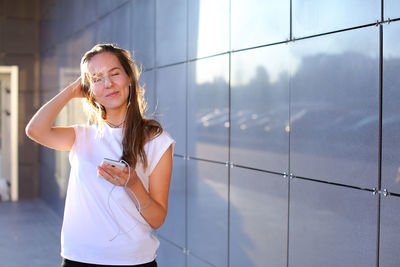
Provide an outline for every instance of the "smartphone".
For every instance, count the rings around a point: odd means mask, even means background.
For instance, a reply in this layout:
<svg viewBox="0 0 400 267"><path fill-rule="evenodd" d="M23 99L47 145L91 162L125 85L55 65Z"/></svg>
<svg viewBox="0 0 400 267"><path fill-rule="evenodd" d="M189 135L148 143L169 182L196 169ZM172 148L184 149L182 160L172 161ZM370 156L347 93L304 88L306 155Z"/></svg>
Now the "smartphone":
<svg viewBox="0 0 400 267"><path fill-rule="evenodd" d="M127 166L124 163L114 160L106 158L104 158L102 162L102 164L106 164L111 165L114 167L116 167L121 170L122 170Z"/></svg>

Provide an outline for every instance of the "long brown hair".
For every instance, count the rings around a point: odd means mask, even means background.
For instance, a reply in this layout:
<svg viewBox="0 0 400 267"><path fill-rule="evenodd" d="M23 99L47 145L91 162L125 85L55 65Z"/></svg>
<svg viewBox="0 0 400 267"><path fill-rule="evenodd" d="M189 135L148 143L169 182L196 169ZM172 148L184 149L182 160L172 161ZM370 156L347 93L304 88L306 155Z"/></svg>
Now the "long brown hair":
<svg viewBox="0 0 400 267"><path fill-rule="evenodd" d="M130 54L128 50L122 49L111 44L97 44L82 57L81 66L82 86L86 99L90 121L99 125L103 125L106 118L106 110L101 104L97 102L90 87L90 80L87 65L92 58L99 53L110 52L116 56L129 78L129 98L130 104L127 108L127 112L123 129L123 138L122 142L123 152L121 159L125 160L134 169L138 161L142 162L144 170L148 165L146 154L144 150L144 146L147 142L161 134L163 130L160 124L154 120L144 118L144 113L146 109L146 102L144 98L144 88L140 86L139 81L140 71Z"/></svg>

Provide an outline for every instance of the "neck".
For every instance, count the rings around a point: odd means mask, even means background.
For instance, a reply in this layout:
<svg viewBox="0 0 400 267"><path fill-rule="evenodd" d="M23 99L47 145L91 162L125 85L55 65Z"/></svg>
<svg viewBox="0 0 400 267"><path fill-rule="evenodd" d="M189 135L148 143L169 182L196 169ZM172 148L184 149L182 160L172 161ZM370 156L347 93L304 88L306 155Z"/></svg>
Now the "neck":
<svg viewBox="0 0 400 267"><path fill-rule="evenodd" d="M124 105L124 107L119 109L114 110L114 109L107 110L107 115L106 122L110 127L115 128L122 128L125 121L128 108L127 105Z"/></svg>

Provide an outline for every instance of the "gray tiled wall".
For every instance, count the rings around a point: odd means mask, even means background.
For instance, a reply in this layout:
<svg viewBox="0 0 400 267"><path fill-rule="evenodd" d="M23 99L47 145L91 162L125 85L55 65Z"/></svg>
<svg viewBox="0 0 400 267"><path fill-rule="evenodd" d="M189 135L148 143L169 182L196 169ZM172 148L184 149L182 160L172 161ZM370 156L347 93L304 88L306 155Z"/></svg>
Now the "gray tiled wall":
<svg viewBox="0 0 400 267"><path fill-rule="evenodd" d="M149 110L177 140L168 214L165 224L157 232L161 241L158 257L159 266L399 266L400 239L398 207L400 196L399 118L398 111L400 84L400 51L398 47L400 27L400 5L397 0L339 1L295 0L275 1L269 0L231 1L182 0L70 1L41 1L41 102L46 101L79 73L79 61L82 54L97 42L112 42L131 50L144 70L141 82L146 85ZM41 194L61 215L68 174L67 155L41 148ZM82 119L82 114L68 111L64 119L70 124Z"/></svg>

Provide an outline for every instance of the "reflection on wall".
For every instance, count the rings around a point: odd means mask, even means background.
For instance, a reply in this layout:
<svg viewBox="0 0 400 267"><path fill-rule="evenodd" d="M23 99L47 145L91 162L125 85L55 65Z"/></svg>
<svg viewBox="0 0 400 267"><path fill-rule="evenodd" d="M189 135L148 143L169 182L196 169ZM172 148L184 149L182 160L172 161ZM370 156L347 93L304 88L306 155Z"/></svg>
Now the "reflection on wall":
<svg viewBox="0 0 400 267"><path fill-rule="evenodd" d="M267 262L273 262L275 266L285 266L287 250L286 238L287 226L288 185L288 181L277 175L251 171L244 168L232 168L230 175L230 227L229 231L230 237L230 266L240 267L245 266L262 266Z"/></svg>
<svg viewBox="0 0 400 267"><path fill-rule="evenodd" d="M199 60L188 65L188 154L194 157L224 162L228 161L229 108L229 89L228 85L229 75L229 59L227 55L220 56L207 59Z"/></svg>
<svg viewBox="0 0 400 267"><path fill-rule="evenodd" d="M290 38L290 1L260 0L249 0L245 1L239 0L231 0L231 45L233 50L241 49L261 45L285 41Z"/></svg>
<svg viewBox="0 0 400 267"><path fill-rule="evenodd" d="M343 32L294 42L292 55L300 64L293 69L291 81L291 125L290 148L291 170L295 175L310 178L365 188L373 188L378 186L378 174L379 120L379 36L376 26L352 31Z"/></svg>
<svg viewBox="0 0 400 267"><path fill-rule="evenodd" d="M188 223L187 228L188 236L187 245L191 250L193 255L206 261L216 266L226 266L228 253L226 244L228 240L228 170L224 165L199 161L190 161L188 165L188 171L187 188L188 186L187 213Z"/></svg>
<svg viewBox="0 0 400 267"><path fill-rule="evenodd" d="M400 95L400 78L399 74L400 68L400 48L396 44L398 41L398 33L400 29L400 24L393 24L384 26L383 71L383 125L382 134L383 150L382 163L383 165L382 180L383 187L392 192L400 193L400 125L398 112ZM397 10L400 10L400 6L397 2Z"/></svg>
<svg viewBox="0 0 400 267"><path fill-rule="evenodd" d="M199 58L224 52L229 51L229 0L209 1L193 0L188 2L188 24L191 30L188 34L188 56L190 59L195 58ZM211 43L210 40L214 40Z"/></svg>
<svg viewBox="0 0 400 267"><path fill-rule="evenodd" d="M96 9L89 12L82 21L77 18L69 28L65 17L80 17L83 3L71 2L72 6L64 11L58 1L50 5L43 14L42 37L42 100L51 96L77 77L80 56L96 42L111 41L135 52L136 61L144 64L142 80L148 92L149 109L176 140L174 163L168 214L165 224L157 232L161 241L158 259L160 266L188 267L199 266L265 266L267 261L271 266L375 266L379 254L380 266L393 266L399 262L400 236L396 227L400 222L400 217L393 211L400 200L400 124L398 110L400 93L399 6L395 0L384 0L384 18L390 15L392 22L375 24L381 13L380 1L366 1L268 0L232 1L182 0L131 0L109 1L96 1ZM43 195L50 196L55 192L63 198L68 174L67 153L49 151L42 147ZM58 119L59 124L86 123L80 103L76 101L68 105ZM382 140L380 140L380 92L382 88L383 95ZM379 68L380 49L383 49L383 69ZM379 172L379 153L382 152L382 176ZM385 198L382 189L387 189L391 194ZM379 45L383 30L383 48ZM52 26L45 23L57 20ZM380 89L380 76L384 85Z"/></svg>
<svg viewBox="0 0 400 267"><path fill-rule="evenodd" d="M372 0L358 0L336 1L301 0L292 0L293 11L293 34L295 38L307 36L339 30L361 25L373 23L379 20L380 16L380 2ZM386 7L389 0L385 0L384 6Z"/></svg>

